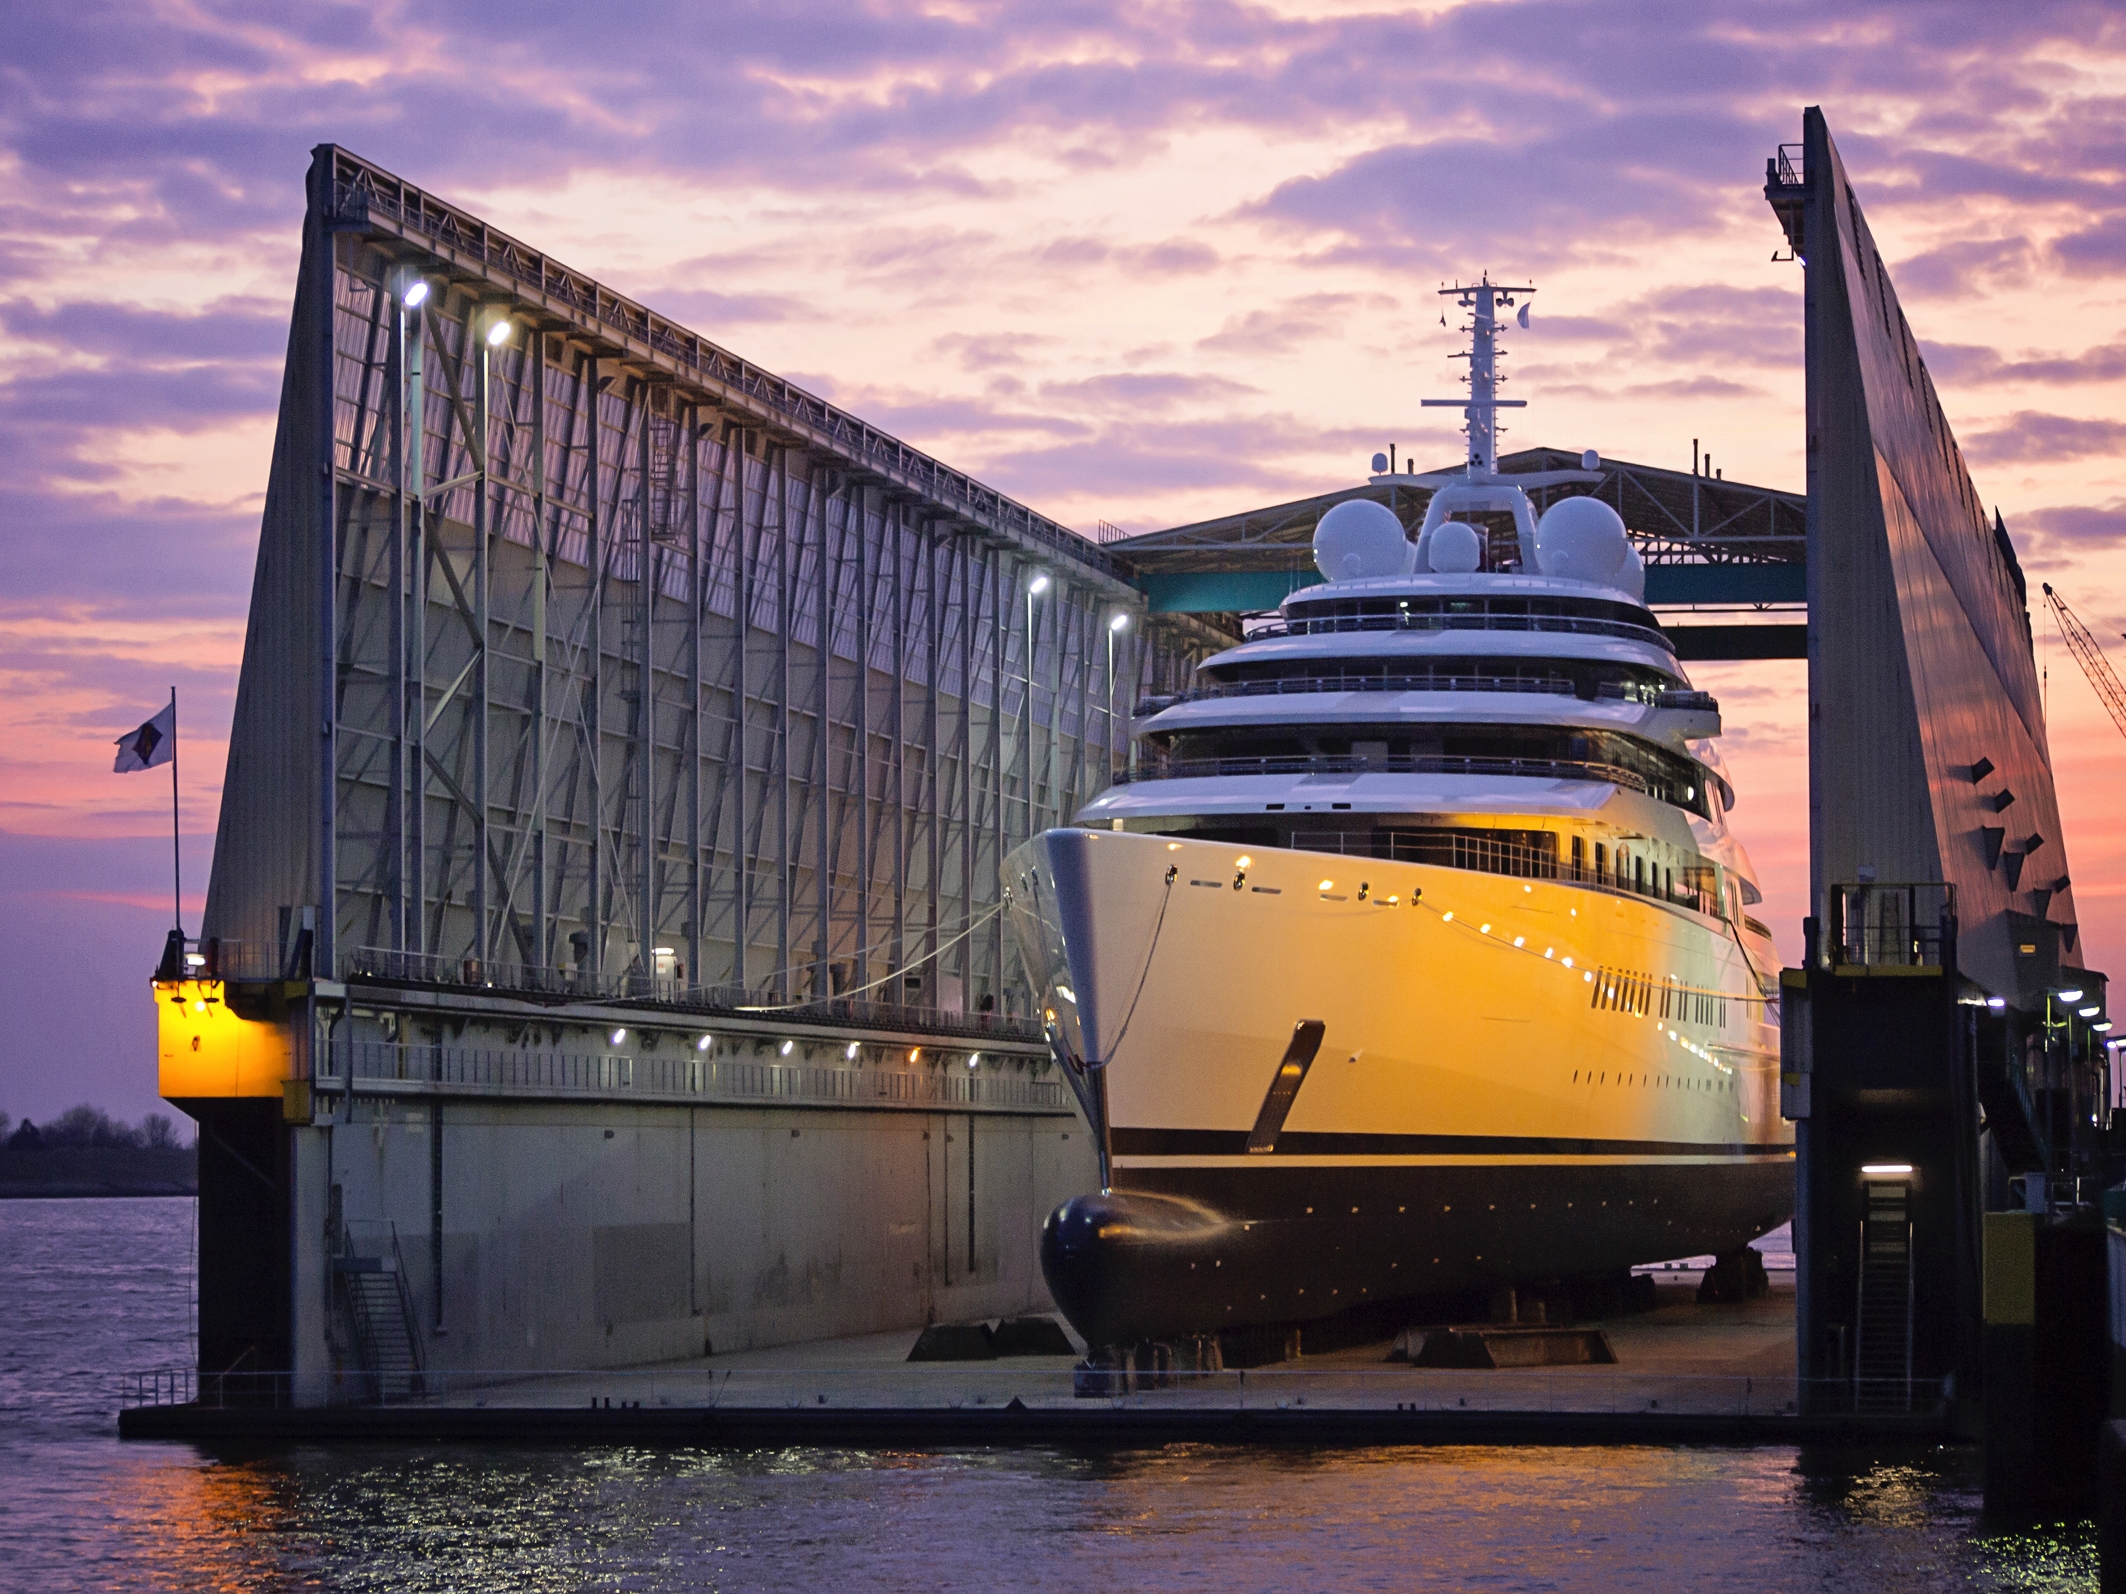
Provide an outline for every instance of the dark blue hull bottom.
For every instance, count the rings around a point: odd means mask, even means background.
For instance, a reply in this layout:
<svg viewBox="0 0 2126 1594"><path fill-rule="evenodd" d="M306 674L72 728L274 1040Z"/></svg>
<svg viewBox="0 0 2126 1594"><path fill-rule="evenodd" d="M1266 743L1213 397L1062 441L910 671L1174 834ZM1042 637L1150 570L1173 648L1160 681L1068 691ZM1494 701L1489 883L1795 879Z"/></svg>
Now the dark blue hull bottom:
<svg viewBox="0 0 2126 1594"><path fill-rule="evenodd" d="M1142 1168L1117 1170L1114 1189L1064 1202L1044 1224L1041 1253L1046 1283L1066 1318L1095 1348L1180 1338L1260 1325L1302 1323L1371 1304L1595 1277L1645 1262L1730 1250L1788 1220L1794 1207L1794 1164L1788 1155L1703 1163L1537 1163L1348 1165Z"/></svg>

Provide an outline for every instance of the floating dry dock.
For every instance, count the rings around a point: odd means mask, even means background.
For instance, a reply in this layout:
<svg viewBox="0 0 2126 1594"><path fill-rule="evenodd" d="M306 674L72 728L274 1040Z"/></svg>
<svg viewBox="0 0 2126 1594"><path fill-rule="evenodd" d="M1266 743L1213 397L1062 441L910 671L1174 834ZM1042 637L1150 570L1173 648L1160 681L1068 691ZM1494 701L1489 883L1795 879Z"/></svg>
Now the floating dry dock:
<svg viewBox="0 0 2126 1594"><path fill-rule="evenodd" d="M1664 1285L1657 1311L1599 1325L1617 1353L1616 1365L1471 1371L1393 1363L1385 1341L1256 1369L1132 1378L1133 1387L1090 1396L1073 1356L1032 1356L947 1364L907 1362L912 1333L879 1334L629 1370L431 1377L380 1402L301 1409L273 1404L269 1383L232 1381L200 1402L194 1385L141 1386L138 1403L120 1414L126 1438L272 1443L328 1441L633 1443L749 1447L792 1444L939 1447L991 1444L1135 1445L1167 1442L1341 1444L1484 1442L1549 1444L1937 1442L1950 1437L1933 1390L1915 1390L1911 1409L1858 1417L1809 1415L1794 1373L1790 1288L1740 1307L1698 1307L1686 1286Z"/></svg>

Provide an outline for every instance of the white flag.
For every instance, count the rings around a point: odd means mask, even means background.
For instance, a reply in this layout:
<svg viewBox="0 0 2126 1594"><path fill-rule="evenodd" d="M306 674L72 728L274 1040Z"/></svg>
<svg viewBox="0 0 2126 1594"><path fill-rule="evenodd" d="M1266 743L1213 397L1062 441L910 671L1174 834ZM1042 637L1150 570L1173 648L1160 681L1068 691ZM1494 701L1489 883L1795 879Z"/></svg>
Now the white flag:
<svg viewBox="0 0 2126 1594"><path fill-rule="evenodd" d="M130 772L150 769L170 762L174 755L175 739L175 706L173 702L152 718L116 742L118 750L113 772Z"/></svg>

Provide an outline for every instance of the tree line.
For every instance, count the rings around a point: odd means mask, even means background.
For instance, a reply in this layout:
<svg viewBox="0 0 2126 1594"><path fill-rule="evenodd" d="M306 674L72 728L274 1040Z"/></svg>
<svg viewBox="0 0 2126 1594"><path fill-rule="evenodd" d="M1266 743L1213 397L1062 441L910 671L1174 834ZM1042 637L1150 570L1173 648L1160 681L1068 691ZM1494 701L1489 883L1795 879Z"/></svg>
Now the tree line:
<svg viewBox="0 0 2126 1594"><path fill-rule="evenodd" d="M190 1141L181 1137L172 1116L157 1111L146 1114L136 1126L88 1104L80 1104L40 1125L26 1118L16 1125L10 1114L0 1110L0 1145L11 1151L80 1149L152 1150L183 1149Z"/></svg>

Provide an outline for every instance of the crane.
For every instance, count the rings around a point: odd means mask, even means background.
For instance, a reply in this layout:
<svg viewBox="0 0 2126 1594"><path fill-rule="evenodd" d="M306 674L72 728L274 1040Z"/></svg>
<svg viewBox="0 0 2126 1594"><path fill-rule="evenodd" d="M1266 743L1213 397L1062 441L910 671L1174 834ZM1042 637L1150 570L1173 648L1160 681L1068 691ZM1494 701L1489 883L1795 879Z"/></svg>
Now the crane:
<svg viewBox="0 0 2126 1594"><path fill-rule="evenodd" d="M2101 651L2094 637L2048 582L2043 585L2044 598L2059 624L2067 646L2122 734L2126 736L2126 689Z"/></svg>

